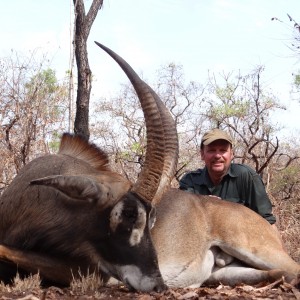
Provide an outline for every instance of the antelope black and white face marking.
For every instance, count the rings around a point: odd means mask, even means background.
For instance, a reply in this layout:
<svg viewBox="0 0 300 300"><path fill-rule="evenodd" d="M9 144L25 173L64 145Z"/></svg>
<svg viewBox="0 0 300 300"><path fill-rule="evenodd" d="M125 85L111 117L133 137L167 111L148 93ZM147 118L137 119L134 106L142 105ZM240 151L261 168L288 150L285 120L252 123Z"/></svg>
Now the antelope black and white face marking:
<svg viewBox="0 0 300 300"><path fill-rule="evenodd" d="M124 203L122 202L118 202L111 212L110 217L110 228L113 233L115 232L118 226L122 221L122 214L124 206Z"/></svg>
<svg viewBox="0 0 300 300"><path fill-rule="evenodd" d="M157 256L155 249L153 245L150 230L154 223L155 219L155 210L150 203L145 202L136 195L129 192L113 207L109 214L109 234L105 243L105 250L103 247L103 254L108 266L109 275L115 277L134 289L148 291L155 289L160 290L165 287L159 270Z"/></svg>
<svg viewBox="0 0 300 300"><path fill-rule="evenodd" d="M147 212L144 205L140 201L136 201L133 203L129 203L131 202L125 200L125 201L118 202L111 212L110 217L110 228L113 234L117 231L118 227L122 227L126 231L129 233L128 240L128 244L133 247L139 245L143 237L146 225L147 225ZM153 223L152 219L150 223Z"/></svg>

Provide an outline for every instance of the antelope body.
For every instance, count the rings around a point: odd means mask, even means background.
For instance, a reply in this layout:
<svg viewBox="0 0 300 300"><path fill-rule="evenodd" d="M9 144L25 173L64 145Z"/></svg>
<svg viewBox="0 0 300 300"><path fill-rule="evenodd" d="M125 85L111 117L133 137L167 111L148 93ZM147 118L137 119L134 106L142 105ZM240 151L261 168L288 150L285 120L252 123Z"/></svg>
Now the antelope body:
<svg viewBox="0 0 300 300"><path fill-rule="evenodd" d="M268 222L256 213L243 205L222 200L215 197L197 195L171 188L162 198L156 207L157 217L155 225L151 232L152 237L158 257L159 267L166 284L173 287L198 287L204 284L217 284L221 282L232 286L242 283L253 285L257 283L276 280L284 276L289 281L293 281L300 273L300 265L291 258L284 249L280 237Z"/></svg>
<svg viewBox="0 0 300 300"><path fill-rule="evenodd" d="M204 283L214 284L220 282L233 285L241 282L251 284L284 276L290 281L297 278L300 272L300 267L283 249L280 238L268 222L246 207L211 197L195 195L175 189L169 189L169 184L175 171L178 154L178 146L176 128L172 118L159 98L148 85L144 83L124 60L105 46L98 44L116 60L130 79L138 94L144 114L147 128L147 152L144 166L136 183L132 184L109 168L107 155L97 147L76 136L64 133L58 154L45 156L35 159L23 168L0 198L0 279L10 281L17 271L28 273L39 272L43 279L64 285L69 284L73 277L95 271L100 273L106 279L112 276L134 289L143 291L162 290L166 285L176 287L199 286Z"/></svg>

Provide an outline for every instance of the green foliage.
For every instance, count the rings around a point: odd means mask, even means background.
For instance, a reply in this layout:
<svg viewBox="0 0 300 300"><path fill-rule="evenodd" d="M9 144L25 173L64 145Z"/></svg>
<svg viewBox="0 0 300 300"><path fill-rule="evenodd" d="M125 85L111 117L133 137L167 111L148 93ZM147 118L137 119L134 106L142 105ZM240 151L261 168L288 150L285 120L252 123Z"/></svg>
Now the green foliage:
<svg viewBox="0 0 300 300"><path fill-rule="evenodd" d="M51 152L53 153L57 153L60 145L60 140L61 136L57 131L53 131L52 134L52 136L48 144L50 151Z"/></svg>
<svg viewBox="0 0 300 300"><path fill-rule="evenodd" d="M300 91L300 70L299 72L298 70L299 74L295 74L294 77L294 81L293 83L295 87L297 90L298 91Z"/></svg>
<svg viewBox="0 0 300 300"><path fill-rule="evenodd" d="M245 117L249 112L250 107L250 103L249 101L237 100L237 101L230 103L222 103L218 105L213 106L210 113L213 118L221 120L221 119L234 117L239 118ZM226 93L226 89L222 89L225 91Z"/></svg>
<svg viewBox="0 0 300 300"><path fill-rule="evenodd" d="M131 146L131 150L134 152L138 154L142 154L143 152L143 148L141 144L142 143L136 142L134 142Z"/></svg>
<svg viewBox="0 0 300 300"><path fill-rule="evenodd" d="M57 120L61 119L66 109L66 103L64 103L64 99L66 99L67 91L66 86L59 84L54 70L50 68L46 68L48 69L43 69L34 74L30 79L25 85L27 97L26 98L32 108L35 107L35 111L43 111L44 114L49 121L51 120L54 122Z"/></svg>
<svg viewBox="0 0 300 300"><path fill-rule="evenodd" d="M11 179L31 158L44 153L48 150L50 145L50 151L55 151L58 147L58 138L52 139L52 132L60 132L64 131L69 119L65 117L69 107L68 102L68 91L66 81L59 82L57 78L54 70L48 67L48 60L36 61L36 51L29 57L21 56L17 53L13 53L11 57L5 58L0 58L0 120L6 135L5 143L1 144L0 151L5 154L3 166L5 175L1 180L8 183Z"/></svg>
<svg viewBox="0 0 300 300"><path fill-rule="evenodd" d="M130 146L129 150L123 150L120 154L119 152L119 157L123 160L131 161L135 160L133 158L137 156L139 156L138 157L143 155L143 147L141 143L139 142L133 142Z"/></svg>
<svg viewBox="0 0 300 300"><path fill-rule="evenodd" d="M232 84L227 84L226 88L223 88L219 86L216 86L215 93L218 98L223 99L231 99L235 90L236 90L235 86Z"/></svg>
<svg viewBox="0 0 300 300"><path fill-rule="evenodd" d="M39 72L31 78L29 82L25 85L28 90L29 93L35 93L37 90L40 93L48 94L52 94L57 90L58 84L54 69L52 69L48 68Z"/></svg>
<svg viewBox="0 0 300 300"><path fill-rule="evenodd" d="M121 153L119 153L118 157L122 160L120 161L124 160L128 160L126 161L130 160L131 156L131 152L126 150L122 151Z"/></svg>

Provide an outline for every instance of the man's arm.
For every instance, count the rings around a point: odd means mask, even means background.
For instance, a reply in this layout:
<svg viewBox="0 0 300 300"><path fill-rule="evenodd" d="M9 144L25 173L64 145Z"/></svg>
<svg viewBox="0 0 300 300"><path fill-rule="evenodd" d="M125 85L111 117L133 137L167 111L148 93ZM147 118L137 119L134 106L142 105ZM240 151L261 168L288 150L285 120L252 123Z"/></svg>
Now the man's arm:
<svg viewBox="0 0 300 300"><path fill-rule="evenodd" d="M277 221L272 211L272 204L266 192L264 184L260 176L256 173L255 173L251 175L251 179L250 204L250 208L256 211L271 224L273 224Z"/></svg>
<svg viewBox="0 0 300 300"><path fill-rule="evenodd" d="M194 187L191 173L187 173L180 179L179 184L179 189L187 191L193 193L195 193L195 189Z"/></svg>

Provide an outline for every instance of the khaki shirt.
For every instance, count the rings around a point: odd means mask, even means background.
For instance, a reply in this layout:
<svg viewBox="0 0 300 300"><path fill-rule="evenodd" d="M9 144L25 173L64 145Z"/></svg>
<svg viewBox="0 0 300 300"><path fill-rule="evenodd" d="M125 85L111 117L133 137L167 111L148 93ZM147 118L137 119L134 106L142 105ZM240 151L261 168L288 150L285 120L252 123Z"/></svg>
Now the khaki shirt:
<svg viewBox="0 0 300 300"><path fill-rule="evenodd" d="M200 169L185 174L180 181L180 189L189 191L196 194L209 195L214 195L228 201L242 204L246 206L259 214L271 224L275 223L276 219L272 212L272 204L266 192L265 187L261 178L253 169L246 165L240 164L234 164L232 163L227 174L223 178L220 184L216 186L214 186L210 179L206 166L204 169Z"/></svg>

